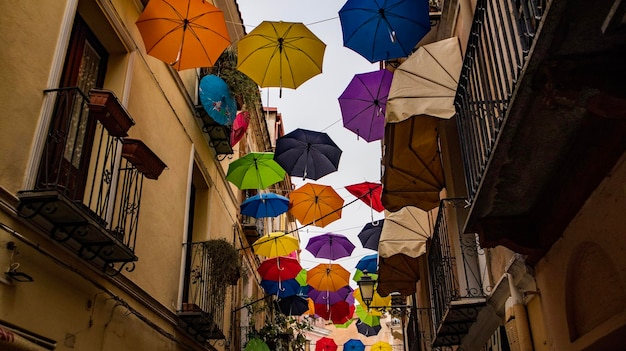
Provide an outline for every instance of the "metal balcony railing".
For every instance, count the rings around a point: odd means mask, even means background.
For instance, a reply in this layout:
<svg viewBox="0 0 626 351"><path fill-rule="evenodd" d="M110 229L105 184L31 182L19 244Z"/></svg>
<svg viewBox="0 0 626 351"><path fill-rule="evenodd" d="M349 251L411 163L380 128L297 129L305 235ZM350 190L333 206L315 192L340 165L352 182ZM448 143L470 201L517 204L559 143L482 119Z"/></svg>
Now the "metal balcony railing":
<svg viewBox="0 0 626 351"><path fill-rule="evenodd" d="M534 40L536 32L545 9L546 0L478 0L460 78L455 101L457 120L463 156L469 200L474 199L493 150L508 108Z"/></svg>

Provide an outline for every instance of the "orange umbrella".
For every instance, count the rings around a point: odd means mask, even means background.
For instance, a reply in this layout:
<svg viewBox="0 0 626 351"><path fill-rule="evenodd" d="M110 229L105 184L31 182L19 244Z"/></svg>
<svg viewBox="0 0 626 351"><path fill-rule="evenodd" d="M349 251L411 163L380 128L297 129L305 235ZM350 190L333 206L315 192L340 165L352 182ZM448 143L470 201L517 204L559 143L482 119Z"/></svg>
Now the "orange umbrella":
<svg viewBox="0 0 626 351"><path fill-rule="evenodd" d="M326 264L319 264L307 272L307 284L317 290L335 292L349 284L350 273L339 264Z"/></svg>
<svg viewBox="0 0 626 351"><path fill-rule="evenodd" d="M335 191L331 186L308 183L289 193L290 207L289 212L304 225L312 224L313 226L323 227L340 218L344 200Z"/></svg>
<svg viewBox="0 0 626 351"><path fill-rule="evenodd" d="M141 34L148 54L169 64L177 70L201 67L211 67L221 54L230 44L230 39L222 11L207 1L199 0L151 0L146 7L136 23Z"/></svg>

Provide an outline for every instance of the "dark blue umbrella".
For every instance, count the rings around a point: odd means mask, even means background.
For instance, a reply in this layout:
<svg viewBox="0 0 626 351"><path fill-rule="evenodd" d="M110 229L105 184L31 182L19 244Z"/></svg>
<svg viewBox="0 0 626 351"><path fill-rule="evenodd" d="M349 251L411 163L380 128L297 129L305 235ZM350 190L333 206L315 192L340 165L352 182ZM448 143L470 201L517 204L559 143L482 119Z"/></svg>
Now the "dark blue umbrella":
<svg viewBox="0 0 626 351"><path fill-rule="evenodd" d="M339 15L342 28L344 46L348 47L361 55L372 63L379 61L386 60L408 56L423 37L430 31L429 0L348 0L339 11Z"/></svg>
<svg viewBox="0 0 626 351"><path fill-rule="evenodd" d="M282 166L289 175L301 177L316 180L330 173L337 171L342 151L332 140L326 133L302 129L299 128L277 139L274 159L278 164Z"/></svg>
<svg viewBox="0 0 626 351"><path fill-rule="evenodd" d="M306 297L299 295L294 295L281 298L276 302L277 309L285 315L292 316L296 315L299 316L309 310L308 301Z"/></svg>
<svg viewBox="0 0 626 351"><path fill-rule="evenodd" d="M351 339L344 343L343 348L344 351L363 351L365 350L365 346L362 341L361 341L357 339Z"/></svg>
<svg viewBox="0 0 626 351"><path fill-rule="evenodd" d="M261 193L246 199L240 206L241 212L242 214L256 218L275 217L288 211L289 205L289 199L283 196L273 193Z"/></svg>
<svg viewBox="0 0 626 351"><path fill-rule="evenodd" d="M228 85L220 78L214 75L206 75L201 80L199 86L199 96L201 104L209 116L217 123L223 125L231 125L235 119L237 111L236 102L230 92Z"/></svg>
<svg viewBox="0 0 626 351"><path fill-rule="evenodd" d="M290 279L282 281L277 281L267 280L263 279L260 284L264 290L268 295L275 295L281 298L289 296L297 295L299 292L301 287L299 283L294 279Z"/></svg>
<svg viewBox="0 0 626 351"><path fill-rule="evenodd" d="M358 237L362 244L364 248L367 248L378 251L378 245L384 221L385 220L379 220L374 222L366 224L363 228L358 235Z"/></svg>
<svg viewBox="0 0 626 351"><path fill-rule="evenodd" d="M382 327L379 325L373 326L367 325L369 324L364 323L359 319L356 324L358 332L363 335L368 336L373 336L378 334Z"/></svg>
<svg viewBox="0 0 626 351"><path fill-rule="evenodd" d="M356 268L362 271L368 270L367 271L367 272L372 273L376 273L378 270L378 254L373 254L365 256L359 260L356 266Z"/></svg>

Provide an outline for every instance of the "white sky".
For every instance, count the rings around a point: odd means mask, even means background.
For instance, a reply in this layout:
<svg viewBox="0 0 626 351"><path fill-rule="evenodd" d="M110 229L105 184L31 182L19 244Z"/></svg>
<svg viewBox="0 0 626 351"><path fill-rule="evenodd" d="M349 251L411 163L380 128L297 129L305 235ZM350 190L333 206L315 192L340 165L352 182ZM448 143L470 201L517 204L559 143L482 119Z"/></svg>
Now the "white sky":
<svg viewBox="0 0 626 351"><path fill-rule="evenodd" d="M247 34L264 20L273 21L302 22L327 45L323 65L323 73L312 78L295 90L283 88L282 98L278 98L279 88L265 88L261 91L264 106L277 107L283 118L286 133L298 128L326 132L343 151L338 171L321 178L317 181L306 181L332 186L347 203L356 198L345 190L345 186L366 181L380 182L381 172L381 141L368 143L343 127L338 98L355 74L379 70L378 64L373 64L350 49L344 48L338 11L346 1L312 0L237 0ZM301 260L303 268L309 269L327 260L314 258L305 248L310 237L330 232L342 234L350 238L356 248L351 257L335 261L343 266L353 274L355 266L360 258L376 252L362 247L357 235L364 225L374 219L383 218L383 214L370 210L369 206L360 200L343 209L342 218L322 228L310 226L300 230L302 251ZM296 186L303 184L302 179L298 177L291 177ZM356 287L355 283L351 280L351 286Z"/></svg>

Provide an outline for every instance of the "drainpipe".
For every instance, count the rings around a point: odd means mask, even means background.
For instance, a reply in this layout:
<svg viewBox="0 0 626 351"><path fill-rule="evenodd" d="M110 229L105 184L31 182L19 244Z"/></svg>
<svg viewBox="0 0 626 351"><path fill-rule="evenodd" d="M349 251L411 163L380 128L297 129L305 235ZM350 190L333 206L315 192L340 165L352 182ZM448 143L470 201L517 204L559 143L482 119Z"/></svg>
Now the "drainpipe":
<svg viewBox="0 0 626 351"><path fill-rule="evenodd" d="M513 309L515 320L515 324L518 337L519 347L519 351L534 351L529 325L528 317L522 295L515 285L512 275L509 273L505 273L508 282L513 305Z"/></svg>

